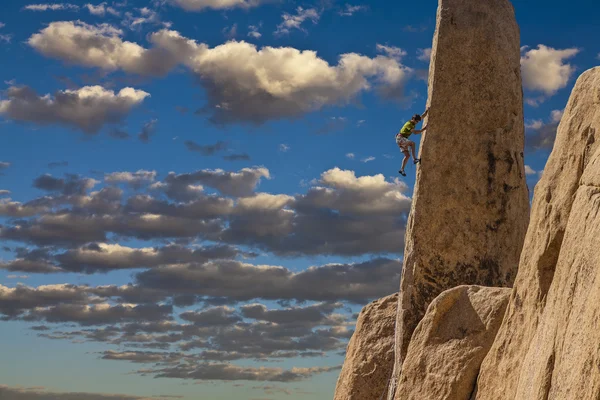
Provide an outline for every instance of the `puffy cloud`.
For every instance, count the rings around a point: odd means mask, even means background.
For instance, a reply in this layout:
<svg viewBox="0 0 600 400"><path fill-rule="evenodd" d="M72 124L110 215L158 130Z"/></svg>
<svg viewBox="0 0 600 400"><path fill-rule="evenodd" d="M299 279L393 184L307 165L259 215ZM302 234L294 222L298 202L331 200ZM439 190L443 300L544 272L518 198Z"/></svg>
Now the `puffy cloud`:
<svg viewBox="0 0 600 400"><path fill-rule="evenodd" d="M282 16L283 21L278 25L275 33L280 35L285 34L289 34L292 29L300 30L306 32L301 26L307 19L312 21L314 25L317 23L320 17L320 13L316 8L305 9L299 6L296 10L295 16L286 12Z"/></svg>
<svg viewBox="0 0 600 400"><path fill-rule="evenodd" d="M253 168L245 168L237 172L230 172L219 169L213 170L203 170L192 173L181 174L169 173L162 183L155 185L155 189L162 189L170 198L185 200L190 198L189 193L189 186L200 183L218 190L225 195L237 197L251 196L262 178L270 179L270 175L269 170L263 167L255 167Z"/></svg>
<svg viewBox="0 0 600 400"><path fill-rule="evenodd" d="M14 202L9 198L0 199L0 216L5 216L9 217L18 218L28 217L42 213L48 210L48 208L42 205L30 204L23 204L19 202ZM9 192L5 194L9 194Z"/></svg>
<svg viewBox="0 0 600 400"><path fill-rule="evenodd" d="M44 388L36 387L27 388L25 387L13 387L6 385L0 385L0 398L11 400L167 400L173 396L144 397L128 395L118 394L91 393L75 392L56 392L50 391Z"/></svg>
<svg viewBox="0 0 600 400"><path fill-rule="evenodd" d="M34 4L28 5L24 7L25 10L36 11L48 11L66 10L79 11L79 6L74 4L64 3L54 3L52 4Z"/></svg>
<svg viewBox="0 0 600 400"><path fill-rule="evenodd" d="M120 16L120 14L117 10L112 7L108 6L106 2L104 2L99 4L95 5L89 3L84 6L93 15L100 16L104 16L108 13L114 16Z"/></svg>
<svg viewBox="0 0 600 400"><path fill-rule="evenodd" d="M360 303L367 299L383 297L397 291L397 284L401 271L401 263L395 260L383 259L374 260L356 264L329 264L319 267L315 266L300 272L293 272L283 267L262 265L254 265L231 260L213 261L202 264L175 265L144 271L136 275L138 285L145 288L163 290L171 293L192 294L207 297L221 298L225 297L233 300L242 301L256 299L278 300L283 299L293 300L336 301L346 300Z"/></svg>
<svg viewBox="0 0 600 400"><path fill-rule="evenodd" d="M271 1L273 0L169 0L172 4L180 7L188 11L203 11L207 9L213 9L217 10L237 8L249 9Z"/></svg>
<svg viewBox="0 0 600 400"><path fill-rule="evenodd" d="M372 58L354 53L341 54L337 65L330 65L313 51L302 51L289 47L265 47L261 49L247 42L231 41L213 48L186 38L174 31L162 30L150 35L149 40L153 45L151 50L121 39L122 32L106 24L93 26L78 22L54 22L40 32L31 36L28 43L44 55L81 65L109 70L121 69L127 72L149 75L164 75L179 64L185 65L196 74L200 83L207 90L208 104L197 112L211 114L211 121L220 124L236 122L262 123L270 119L291 118L332 105L347 104L362 91L371 90L374 84L380 95L386 98L404 99L403 86L413 74L413 70L400 64L396 50L390 53L393 48L379 46L377 50L384 53Z"/></svg>
<svg viewBox="0 0 600 400"><path fill-rule="evenodd" d="M524 53L521 58L521 67L524 87L531 90L544 92L546 95L550 96L566 86L569 80L575 71L573 66L564 61L573 57L579 53L580 49L574 48L559 50L539 44L537 49L527 50L527 47L522 48Z"/></svg>
<svg viewBox="0 0 600 400"><path fill-rule="evenodd" d="M45 56L59 59L69 63L92 67L97 67L109 71L122 69L128 72L146 75L164 75L180 62L180 58L183 54L174 54L170 51L182 50L163 46L147 50L135 43L121 40L122 31L107 24L91 25L78 21L61 21L50 23L47 27L29 37L28 44ZM161 33L150 36L152 42L155 37Z"/></svg>
<svg viewBox="0 0 600 400"><path fill-rule="evenodd" d="M125 183L135 188L139 188L146 184L154 182L157 174L156 171L139 170L136 172L117 172L105 174L105 181L109 183Z"/></svg>
<svg viewBox="0 0 600 400"><path fill-rule="evenodd" d="M80 286L66 284L54 285L45 285L34 288L18 284L15 288L9 288L0 284L0 313L8 317L16 317L27 311L48 309L46 308L54 306L76 304L83 305L91 301L84 288Z"/></svg>
<svg viewBox="0 0 600 400"><path fill-rule="evenodd" d="M61 124L80 129L89 134L97 133L105 124L121 122L134 106L139 105L149 94L143 91L130 88L123 88L117 94L100 86L88 86L75 90L57 91L54 96L48 95L40 96L28 87L16 87L12 86L6 92L7 100L0 100L0 115L13 120L23 122L31 122L42 125L53 124Z"/></svg>
<svg viewBox="0 0 600 400"><path fill-rule="evenodd" d="M75 249L68 250L51 258L56 264L66 271L90 273L122 269L151 268L163 265L186 263L202 263L214 259L229 259L234 258L242 253L237 249L227 245L221 245L205 247L201 247L194 249L176 245L171 245L159 248L132 248L116 244L95 243Z"/></svg>
<svg viewBox="0 0 600 400"><path fill-rule="evenodd" d="M33 186L39 189L51 192L58 192L67 195L84 195L88 190L93 188L99 181L89 178L82 178L77 175L67 174L66 179L60 178L56 178L49 174L45 174L40 176L34 180Z"/></svg>

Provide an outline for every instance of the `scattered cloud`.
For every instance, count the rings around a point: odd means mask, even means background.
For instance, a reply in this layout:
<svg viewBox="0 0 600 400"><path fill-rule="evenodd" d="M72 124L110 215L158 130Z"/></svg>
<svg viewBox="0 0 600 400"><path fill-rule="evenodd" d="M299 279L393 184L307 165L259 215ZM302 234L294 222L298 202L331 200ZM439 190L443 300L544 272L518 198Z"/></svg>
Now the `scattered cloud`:
<svg viewBox="0 0 600 400"><path fill-rule="evenodd" d="M247 28L249 29L248 36L258 39L262 37L262 35L259 31L259 30L262 26L262 23L257 26L255 25L251 25Z"/></svg>
<svg viewBox="0 0 600 400"><path fill-rule="evenodd" d="M553 147L557 131L557 129L563 114L563 110L553 110L548 121L544 122L541 120L534 120L526 122L525 126L527 130L526 132L525 141L526 147L529 151L533 151L543 149L549 150Z"/></svg>
<svg viewBox="0 0 600 400"><path fill-rule="evenodd" d="M5 169L11 166L11 163L10 162L6 162L0 161L0 171Z"/></svg>
<svg viewBox="0 0 600 400"><path fill-rule="evenodd" d="M145 143L151 142L150 141L150 137L154 134L158 120L157 119L153 119L144 124L141 131L138 135L139 140Z"/></svg>
<svg viewBox="0 0 600 400"><path fill-rule="evenodd" d="M355 5L345 4L345 6L342 10L338 11L338 14L342 16L352 16L354 13L367 10L367 6L363 5Z"/></svg>
<svg viewBox="0 0 600 400"><path fill-rule="evenodd" d="M108 7L106 2L105 2L95 5L89 3L84 5L85 9L86 7L90 13L90 14L103 17L107 14L110 14L114 16L120 16L120 12L115 9L115 8L109 6Z"/></svg>
<svg viewBox="0 0 600 400"><path fill-rule="evenodd" d="M80 6L76 5L67 3L54 3L52 4L31 4L24 7L25 10L36 11L54 11L65 10L78 11Z"/></svg>
<svg viewBox="0 0 600 400"><path fill-rule="evenodd" d="M184 142L185 145L189 151L197 152L204 156L211 156L228 149L228 143L223 141L217 141L216 143L208 145L200 145L193 141L189 140Z"/></svg>
<svg viewBox="0 0 600 400"><path fill-rule="evenodd" d="M137 8L133 12L129 11L124 13L125 17L121 24L131 30L136 30L140 29L145 25L161 25L167 28L171 27L171 23L162 21L160 15L156 11L151 9L147 7Z"/></svg>
<svg viewBox="0 0 600 400"><path fill-rule="evenodd" d="M182 8L187 11L203 11L207 9L223 10L237 8L247 9L260 6L273 0L170 0L170 3L174 5Z"/></svg>
<svg viewBox="0 0 600 400"><path fill-rule="evenodd" d="M376 158L372 156L368 157L367 157L361 160L361 162L366 163L372 161L374 161Z"/></svg>
<svg viewBox="0 0 600 400"><path fill-rule="evenodd" d="M571 64L564 62L568 59L573 57L579 53L580 49L574 48L559 50L539 44L537 49L530 49L526 46L522 47L521 66L524 88L534 91L541 91L547 96L552 96L559 90L567 86L569 80L576 70Z"/></svg>
<svg viewBox="0 0 600 400"><path fill-rule="evenodd" d="M350 159L354 159L355 158L355 154L353 153L348 153L347 152L346 157Z"/></svg>
<svg viewBox="0 0 600 400"><path fill-rule="evenodd" d="M88 86L75 90L56 91L53 95L38 95L32 88L25 86L11 86L6 92L6 100L0 100L0 115L12 120L20 122L30 122L38 125L59 124L79 129L88 134L96 134L104 125L121 122L135 106L139 105L149 94L141 90L137 90L129 87L122 89L117 93L99 86Z"/></svg>
<svg viewBox="0 0 600 400"><path fill-rule="evenodd" d="M295 29L305 32L307 31L301 26L306 20L310 20L314 24L318 23L320 17L320 13L317 9L313 8L305 9L299 6L296 10L296 14L295 15L285 12L282 16L283 21L278 25L275 34L278 35L282 35L289 34L291 30Z"/></svg>

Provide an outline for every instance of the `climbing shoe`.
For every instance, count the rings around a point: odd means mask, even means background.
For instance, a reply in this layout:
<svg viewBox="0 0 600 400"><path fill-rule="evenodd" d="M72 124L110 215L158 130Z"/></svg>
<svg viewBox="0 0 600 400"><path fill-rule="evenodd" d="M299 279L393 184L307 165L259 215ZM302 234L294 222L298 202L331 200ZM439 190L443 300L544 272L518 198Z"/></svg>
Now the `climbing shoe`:
<svg viewBox="0 0 600 400"><path fill-rule="evenodd" d="M400 170L398 171L402 176L406 176L406 173L404 171Z"/></svg>

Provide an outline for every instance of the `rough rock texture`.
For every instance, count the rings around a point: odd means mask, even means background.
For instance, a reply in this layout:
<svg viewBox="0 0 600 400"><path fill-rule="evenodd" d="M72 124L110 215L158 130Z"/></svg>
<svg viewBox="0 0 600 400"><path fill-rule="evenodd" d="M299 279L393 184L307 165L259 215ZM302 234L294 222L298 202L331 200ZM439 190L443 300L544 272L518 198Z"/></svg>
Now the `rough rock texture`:
<svg viewBox="0 0 600 400"><path fill-rule="evenodd" d="M430 302L444 290L465 284L495 287L512 286L529 219L528 190L525 181L523 153L524 145L524 131L520 61L520 36L512 5L508 0L483 1L479 0L440 0L429 75L428 100L430 112L424 123L429 127L421 142L422 165L418 169L414 198L407 228L405 254L398 313L394 378L398 379L412 333L424 314Z"/></svg>
<svg viewBox="0 0 600 400"><path fill-rule="evenodd" d="M521 258L519 270L504 321L490 352L484 361L479 379L477 399L496 400L596 399L600 398L600 140L600 67L583 73L575 85L559 126L555 145L534 195L532 216Z"/></svg>
<svg viewBox="0 0 600 400"><path fill-rule="evenodd" d="M334 400L378 400L387 388L387 384L394 360L394 334L398 296L396 294L376 301L364 307L358 317L356 329L347 347L347 352L345 361L337 383Z"/></svg>
<svg viewBox="0 0 600 400"><path fill-rule="evenodd" d="M425 315L415 330L403 365L401 378L395 396L396 400L469 400L474 390L481 363L491 346L501 324L511 291L511 288L489 288L478 286L460 286L444 292L431 303Z"/></svg>

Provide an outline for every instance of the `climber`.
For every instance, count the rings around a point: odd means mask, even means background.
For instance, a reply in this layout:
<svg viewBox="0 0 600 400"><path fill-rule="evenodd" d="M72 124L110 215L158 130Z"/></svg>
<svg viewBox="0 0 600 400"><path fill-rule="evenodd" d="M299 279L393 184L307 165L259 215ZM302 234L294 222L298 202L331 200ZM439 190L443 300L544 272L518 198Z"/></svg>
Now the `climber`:
<svg viewBox="0 0 600 400"><path fill-rule="evenodd" d="M411 134L420 134L426 130L428 126L425 126L419 130L414 127L428 114L429 108L421 115L415 114L410 121L406 122L400 131L396 135L396 143L404 155L402 166L399 172L402 176L407 176L404 170L410 156L409 150L411 151L414 160L414 164L420 163L420 159L417 159L415 153L415 143L407 138L409 138Z"/></svg>

